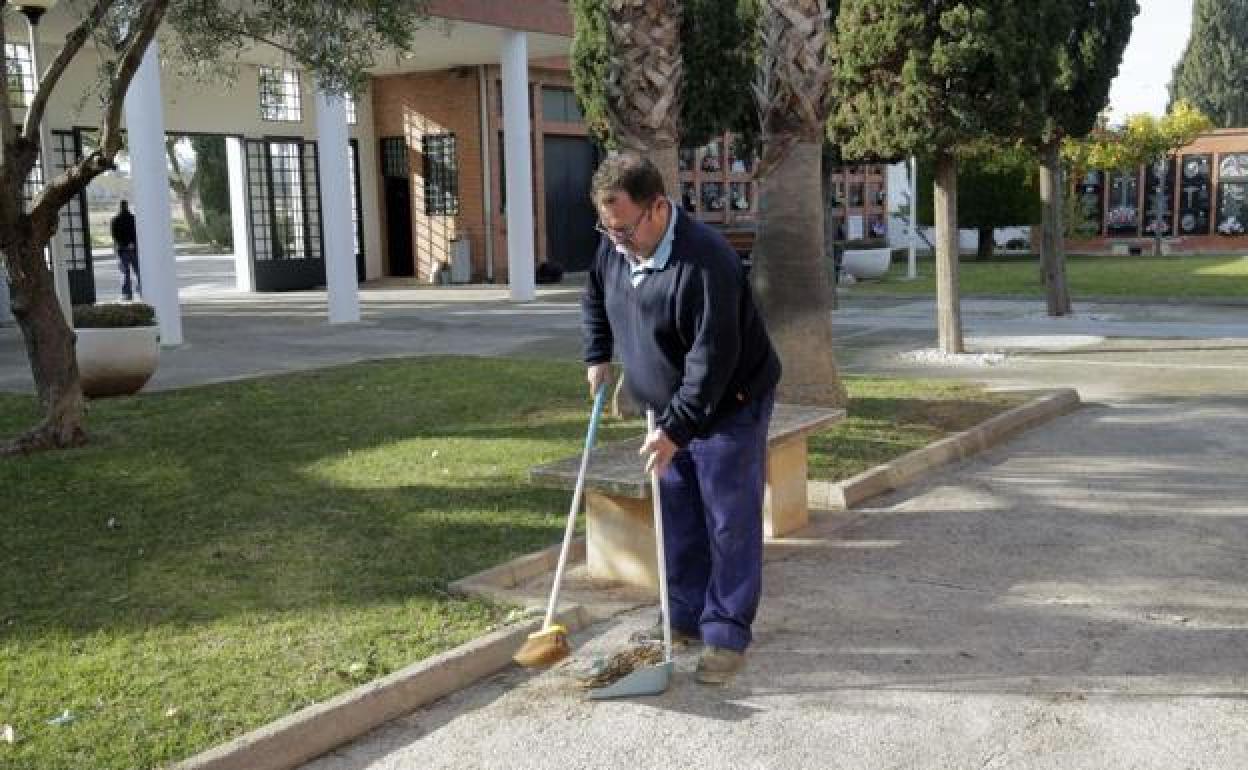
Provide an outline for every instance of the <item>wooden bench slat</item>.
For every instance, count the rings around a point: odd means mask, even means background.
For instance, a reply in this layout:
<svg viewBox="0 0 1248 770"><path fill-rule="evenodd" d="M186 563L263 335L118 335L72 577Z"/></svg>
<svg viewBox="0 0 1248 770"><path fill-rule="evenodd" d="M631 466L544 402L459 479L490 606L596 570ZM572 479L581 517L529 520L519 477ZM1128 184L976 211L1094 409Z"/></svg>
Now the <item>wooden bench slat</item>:
<svg viewBox="0 0 1248 770"><path fill-rule="evenodd" d="M601 445L592 451L586 483L586 487L608 494L644 499L649 497L650 489L639 453L642 440L641 436L630 439ZM844 419L845 410L777 403L769 426L768 437L769 445L776 445L827 428ZM533 483L551 487L569 489L574 488L581 457L577 455L530 469L530 479Z"/></svg>

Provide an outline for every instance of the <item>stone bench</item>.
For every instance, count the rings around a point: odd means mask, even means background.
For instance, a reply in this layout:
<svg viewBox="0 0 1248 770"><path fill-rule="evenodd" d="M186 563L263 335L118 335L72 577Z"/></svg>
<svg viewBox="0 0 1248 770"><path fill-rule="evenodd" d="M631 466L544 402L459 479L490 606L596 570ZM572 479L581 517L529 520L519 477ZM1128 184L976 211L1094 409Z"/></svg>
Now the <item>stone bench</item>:
<svg viewBox="0 0 1248 770"><path fill-rule="evenodd" d="M632 439L598 446L591 455L585 489L587 524L586 551L590 576L654 589L658 585L650 487L639 452L643 436ZM845 417L845 410L782 404L776 404L769 427L767 476L763 512L765 537L778 537L803 527L810 521L807 499L807 439L810 434L834 425ZM530 469L530 479L536 484L572 490L575 484L580 461L579 455Z"/></svg>

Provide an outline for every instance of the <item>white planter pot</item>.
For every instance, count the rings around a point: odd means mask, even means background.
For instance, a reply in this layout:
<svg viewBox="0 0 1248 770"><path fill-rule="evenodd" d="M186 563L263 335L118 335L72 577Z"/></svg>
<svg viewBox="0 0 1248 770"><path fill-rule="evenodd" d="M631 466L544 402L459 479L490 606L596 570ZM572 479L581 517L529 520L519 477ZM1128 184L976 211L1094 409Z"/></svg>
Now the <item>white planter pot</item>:
<svg viewBox="0 0 1248 770"><path fill-rule="evenodd" d="M891 260L891 249L887 248L874 249L846 250L843 255L842 262L842 271L848 273L858 280L869 280L882 278L888 271Z"/></svg>
<svg viewBox="0 0 1248 770"><path fill-rule="evenodd" d="M89 397L97 397L134 394L143 387L155 371L159 356L159 329L154 325L141 327L76 329L77 340L76 345L77 358L83 391Z"/></svg>

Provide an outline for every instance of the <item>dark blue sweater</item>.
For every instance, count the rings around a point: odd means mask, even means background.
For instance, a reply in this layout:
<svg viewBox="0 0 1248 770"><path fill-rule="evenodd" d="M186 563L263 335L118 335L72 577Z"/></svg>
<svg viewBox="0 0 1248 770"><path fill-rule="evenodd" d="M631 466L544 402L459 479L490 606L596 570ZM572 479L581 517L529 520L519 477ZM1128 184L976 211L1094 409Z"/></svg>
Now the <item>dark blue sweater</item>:
<svg viewBox="0 0 1248 770"><path fill-rule="evenodd" d="M658 424L673 442L684 447L692 438L705 436L721 418L732 413L755 396L769 392L780 379L781 366L756 307L738 255L718 231L679 212L667 268L648 274L638 287L632 286L628 259L603 237L590 270L583 304L586 364L598 364L618 358L627 370L626 385L639 402L655 410Z"/></svg>

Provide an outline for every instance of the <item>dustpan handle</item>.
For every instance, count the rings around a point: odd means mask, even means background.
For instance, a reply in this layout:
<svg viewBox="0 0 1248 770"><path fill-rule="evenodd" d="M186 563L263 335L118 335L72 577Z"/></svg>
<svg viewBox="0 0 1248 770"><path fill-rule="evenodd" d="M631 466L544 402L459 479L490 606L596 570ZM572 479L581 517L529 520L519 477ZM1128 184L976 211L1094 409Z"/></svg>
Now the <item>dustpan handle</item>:
<svg viewBox="0 0 1248 770"><path fill-rule="evenodd" d="M664 534L661 504L659 475L657 471L651 471L650 476L655 538L659 589L664 643L664 659L666 663L672 661L672 648L670 611L665 556ZM655 431L656 424L654 410L647 409L647 436Z"/></svg>
<svg viewBox="0 0 1248 770"><path fill-rule="evenodd" d="M594 401L574 493L566 523L565 532L558 561L551 594L543 626L545 629L552 625L559 597L561 585L574 534L577 515L579 510L584 489L590 455L595 442L597 429L605 401L607 385L599 385Z"/></svg>

